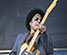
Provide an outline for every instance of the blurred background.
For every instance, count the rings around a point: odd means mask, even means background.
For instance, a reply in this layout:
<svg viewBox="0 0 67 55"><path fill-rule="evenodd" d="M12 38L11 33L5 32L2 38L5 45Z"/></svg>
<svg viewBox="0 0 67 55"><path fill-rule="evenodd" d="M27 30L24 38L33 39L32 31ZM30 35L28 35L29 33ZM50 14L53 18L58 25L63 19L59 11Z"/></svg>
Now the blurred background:
<svg viewBox="0 0 67 55"><path fill-rule="evenodd" d="M27 32L29 31L26 29L25 22L27 15L29 12L31 10L37 8L38 8L42 9L45 13L47 9L53 0L0 0L0 55L9 55L9 53L10 53L16 39L18 34L20 33ZM58 4L57 5L50 14L47 19L45 24L47 28L47 33L49 33L49 34L52 39L52 41L54 49L55 50L57 50L59 51L56 51L55 52L56 55L58 55L58 53L57 54L56 53L57 52L59 52L60 49L61 50L65 50L66 55L67 53L66 49L67 51L67 0L59 0ZM61 51L63 52L65 51ZM61 53L60 55L62 55Z"/></svg>

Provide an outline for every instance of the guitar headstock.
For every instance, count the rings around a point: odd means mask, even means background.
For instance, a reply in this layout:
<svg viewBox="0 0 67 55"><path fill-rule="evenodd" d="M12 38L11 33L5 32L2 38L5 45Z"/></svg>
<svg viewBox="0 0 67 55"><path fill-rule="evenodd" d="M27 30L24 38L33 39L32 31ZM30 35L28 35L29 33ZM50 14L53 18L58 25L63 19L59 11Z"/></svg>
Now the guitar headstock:
<svg viewBox="0 0 67 55"><path fill-rule="evenodd" d="M43 18L41 23L39 24L44 24L49 14L53 9L56 5L58 1L59 0L54 0L51 4L46 11L46 12Z"/></svg>

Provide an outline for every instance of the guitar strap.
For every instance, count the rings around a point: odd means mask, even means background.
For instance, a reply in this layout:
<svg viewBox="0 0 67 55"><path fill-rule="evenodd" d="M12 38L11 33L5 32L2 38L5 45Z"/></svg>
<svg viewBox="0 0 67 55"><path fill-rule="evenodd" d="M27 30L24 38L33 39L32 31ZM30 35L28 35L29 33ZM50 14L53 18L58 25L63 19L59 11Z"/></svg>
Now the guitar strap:
<svg viewBox="0 0 67 55"><path fill-rule="evenodd" d="M25 43L30 44L28 42L32 37L34 34L30 34L30 32L27 36L26 41L25 39Z"/></svg>

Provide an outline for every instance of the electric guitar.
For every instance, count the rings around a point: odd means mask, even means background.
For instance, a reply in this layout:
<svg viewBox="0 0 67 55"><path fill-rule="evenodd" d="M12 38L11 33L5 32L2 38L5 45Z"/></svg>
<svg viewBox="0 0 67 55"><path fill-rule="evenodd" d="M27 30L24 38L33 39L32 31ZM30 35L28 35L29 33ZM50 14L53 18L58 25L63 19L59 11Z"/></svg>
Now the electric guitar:
<svg viewBox="0 0 67 55"><path fill-rule="evenodd" d="M25 42L23 45L22 44L19 55L39 55L40 53L41 52L37 49L38 50L34 51L34 47L33 47L35 42L37 38L39 33L40 33L40 29L39 31L38 28L34 35L30 43L29 44L28 46ZM40 24L44 24L49 14L56 5L56 4L58 0L54 0L47 10Z"/></svg>

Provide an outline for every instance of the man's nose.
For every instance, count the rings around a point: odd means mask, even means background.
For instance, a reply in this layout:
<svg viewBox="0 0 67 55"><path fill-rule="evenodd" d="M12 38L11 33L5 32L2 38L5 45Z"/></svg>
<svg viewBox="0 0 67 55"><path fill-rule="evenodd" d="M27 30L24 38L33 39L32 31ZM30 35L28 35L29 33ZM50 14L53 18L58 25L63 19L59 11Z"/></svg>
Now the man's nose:
<svg viewBox="0 0 67 55"><path fill-rule="evenodd" d="M40 19L37 21L40 22Z"/></svg>

